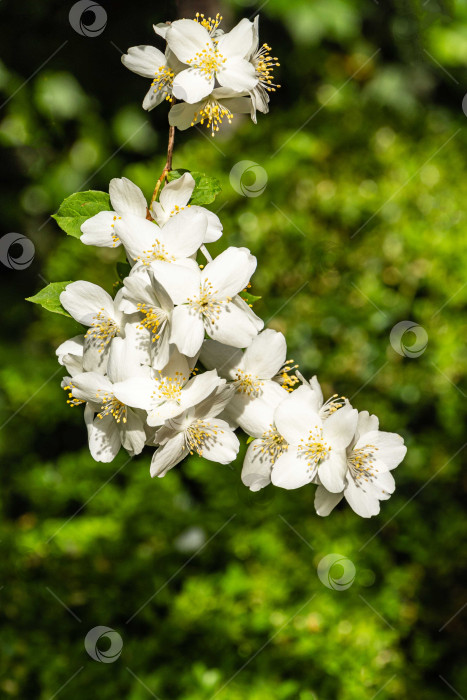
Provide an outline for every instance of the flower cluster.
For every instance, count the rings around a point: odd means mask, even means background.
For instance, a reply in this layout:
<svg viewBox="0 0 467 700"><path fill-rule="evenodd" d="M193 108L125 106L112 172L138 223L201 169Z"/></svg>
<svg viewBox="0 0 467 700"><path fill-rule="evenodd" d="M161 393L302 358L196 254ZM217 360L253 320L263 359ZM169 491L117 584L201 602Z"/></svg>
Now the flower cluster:
<svg viewBox="0 0 467 700"><path fill-rule="evenodd" d="M169 113L169 124L183 130L198 123L205 124L214 136L224 118L230 123L235 113L249 113L256 124L256 112L268 113L269 93L280 86L274 84L273 70L278 64L267 44L259 45L258 17L252 22L245 17L230 32L224 33L220 26L222 18L218 15L213 20L197 13L195 20L183 19L170 23L154 25L154 31L167 42L165 53L152 46L143 45L130 48L121 58L126 67L137 74L153 80L143 102L144 109L151 110L165 100L173 104Z"/></svg>
<svg viewBox="0 0 467 700"><path fill-rule="evenodd" d="M222 224L217 216L203 207L188 205L196 183L189 172L163 186L158 199L148 206L141 190L127 178L112 180L109 188L112 211L102 211L81 225L83 244L112 247L123 246L131 269L114 298L97 285L83 281L69 283L60 296L61 305L88 331L63 343L57 350L58 360L69 372L62 385L68 393L70 406L83 405L91 454L96 461L111 462L122 446L131 456L141 453L145 445L153 447L150 475L162 477L190 453L225 465L235 460L240 446L234 431L239 427L251 437L240 478L253 492L271 484L288 490L317 483L315 504L318 515L327 515L343 496L357 514L367 518L379 512L379 501L389 498L395 487L391 472L403 459L406 449L400 436L379 431L377 418L353 408L347 398L335 396L325 402L316 378L306 381L287 357L286 341L282 333L266 328L244 297L257 261L247 248L228 247L213 260L205 246L222 236ZM198 264L199 254L205 255L206 264Z"/></svg>

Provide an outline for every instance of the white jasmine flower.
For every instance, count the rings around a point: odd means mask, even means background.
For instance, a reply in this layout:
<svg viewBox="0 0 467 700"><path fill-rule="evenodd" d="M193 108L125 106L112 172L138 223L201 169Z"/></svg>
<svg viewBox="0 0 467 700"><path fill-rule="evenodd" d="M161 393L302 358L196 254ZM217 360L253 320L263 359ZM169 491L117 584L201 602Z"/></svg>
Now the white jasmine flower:
<svg viewBox="0 0 467 700"><path fill-rule="evenodd" d="M147 203L141 189L127 178L115 178L110 181L109 188L110 200L114 211L103 211L85 221L81 227L82 234L79 240L88 245L93 245L101 247L118 247L121 243L115 231L115 223L123 219L136 217L145 221L147 213Z"/></svg>
<svg viewBox="0 0 467 700"><path fill-rule="evenodd" d="M174 304L162 285L156 279L152 270L143 267L125 279L119 309L123 314L139 314L140 319L138 323L139 329L148 331L150 341L152 365L155 369L163 369L170 359L170 350L169 341L171 330L171 320Z"/></svg>
<svg viewBox="0 0 467 700"><path fill-rule="evenodd" d="M157 476L162 477L188 454L196 453L202 457L223 464L228 464L235 459L239 449L239 440L226 422L217 417L231 398L231 388L225 385L225 380L220 380L224 384L206 392L205 396L198 403L175 418L169 420L156 432L156 440L161 446L153 455L150 472L152 477Z"/></svg>
<svg viewBox="0 0 467 700"><path fill-rule="evenodd" d="M188 359L175 350L172 354L169 363L163 370L154 372L148 369L148 376L133 377L115 387L115 395L125 404L147 411L147 424L152 427L163 425L165 421L176 417L193 407L215 389L225 385L225 381L220 378L215 370L197 375L190 379L191 368Z"/></svg>
<svg viewBox="0 0 467 700"><path fill-rule="evenodd" d="M310 401L313 408L319 414L322 419L326 418L344 405L348 401L345 397L335 394L326 401L324 399L322 390L316 375L312 377L308 382L298 370L296 373L297 378L302 382L302 386L297 389L300 394L307 391L309 395L308 400Z"/></svg>
<svg viewBox="0 0 467 700"><path fill-rule="evenodd" d="M253 39L251 49L247 57L253 66L255 71L255 75L258 82L249 92L251 99L251 115L252 119L256 124L256 112L257 110L263 113L269 113L269 92L277 91L275 90L281 86L273 83L273 68L280 65L277 58L270 55L271 47L265 44L259 47L259 16L257 15L254 20L253 25Z"/></svg>
<svg viewBox="0 0 467 700"><path fill-rule="evenodd" d="M146 435L144 427L144 421L138 412L128 407L115 396L114 384L122 382L138 373L143 371L134 355L134 339L130 335L127 339L117 338L112 340L106 376L96 372L85 372L72 377L68 386L72 405L86 401L87 409L85 417L88 429L89 448L92 456L96 461L109 462L113 460L122 445L132 456L141 453L146 441Z"/></svg>
<svg viewBox="0 0 467 700"><path fill-rule="evenodd" d="M180 178L173 180L164 186L159 197L159 201L155 201L151 208L151 214L158 225L162 227L174 216L183 211L189 212L189 217L197 213L202 213L206 216L208 224L204 238L203 243L208 243L218 240L222 234L222 225L218 217L212 212L200 206L188 204L196 184L194 179L190 173L186 172Z"/></svg>
<svg viewBox="0 0 467 700"><path fill-rule="evenodd" d="M211 37L209 31L201 23L183 18L172 23L167 30L165 37L169 47L181 62L190 66L174 77L172 89L174 97L192 104L201 100L214 90L216 78L220 86L239 92L251 90L258 82L253 65L244 58L251 48L253 35L252 23L245 18L229 32L215 38Z"/></svg>
<svg viewBox="0 0 467 700"><path fill-rule="evenodd" d="M161 227L149 220L134 217L130 219L122 219L116 222L115 230L125 249L130 260L146 265L154 261L179 262L195 255L205 239L208 224L208 220L203 211L196 211L192 213L187 209L172 217Z"/></svg>
<svg viewBox="0 0 467 700"><path fill-rule="evenodd" d="M172 86L176 74L185 67L169 48L165 55L155 47L147 45L142 45L130 48L121 58L123 64L131 71L143 77L152 79L151 86L143 101L143 108L149 111L153 109L165 100L172 102ZM165 33L162 29L158 31L154 26L156 33Z"/></svg>
<svg viewBox="0 0 467 700"><path fill-rule="evenodd" d="M274 418L275 411L286 395L284 391L270 397L268 402L263 401L258 408L257 414L249 429L249 434L255 439L250 443L245 456L241 476L242 482L253 491L258 491L271 483L271 474L277 459L288 450L288 443L278 430Z"/></svg>
<svg viewBox="0 0 467 700"><path fill-rule="evenodd" d="M270 407L287 397L287 393L276 380L286 362L286 342L282 333L269 329L263 331L253 339L245 351L210 340L205 340L202 347L200 357L202 363L208 369L216 368L220 375L233 382L235 393L226 409L226 414L231 421L242 428L247 434L256 436L258 432L263 432L263 412L270 413Z"/></svg>
<svg viewBox="0 0 467 700"><path fill-rule="evenodd" d="M320 482L330 491L334 493L343 491L347 467L345 450L354 436L357 420L357 411L347 403L327 418L323 420L314 408L309 392L298 389L280 404L275 412L275 424L279 432L289 444L288 450L278 458L272 473L272 482L277 486L288 489L295 489L313 481L319 475Z"/></svg>
<svg viewBox="0 0 467 700"><path fill-rule="evenodd" d="M209 337L234 347L246 347L257 334L257 324L262 326L262 321L256 317L256 323L250 314L232 300L247 284L256 267L256 258L250 254L249 249L230 247L206 265L203 270L192 270L179 265L157 262L152 264L154 275L170 296L175 306L172 316L170 341L176 345L181 353L191 357L200 350L206 332Z"/></svg>
<svg viewBox="0 0 467 700"><path fill-rule="evenodd" d="M105 371L110 343L114 337L123 335L124 321L123 315L119 308L122 295L122 291L117 292L115 300L104 290L97 285L84 281L77 281L68 285L60 296L60 302L75 320L89 328L84 337L84 349L83 366L85 370L98 369L103 372Z"/></svg>
<svg viewBox="0 0 467 700"><path fill-rule="evenodd" d="M344 497L354 511L362 517L372 517L380 512L380 500L387 500L395 489L395 482L390 470L397 467L404 458L407 451L402 437L397 434L379 431L379 422L377 417L364 411L359 413L355 436L346 451L347 459L347 468L345 478L345 487L341 493L331 493L322 485L318 486L315 496L315 508L318 515L325 516L329 514L340 500Z"/></svg>
<svg viewBox="0 0 467 700"><path fill-rule="evenodd" d="M169 122L171 126L175 126L180 130L185 130L198 123L210 129L213 137L225 118L230 124L235 114L250 113L252 104L247 92L236 92L228 88L215 88L209 95L194 103L180 103L173 105L169 113Z"/></svg>

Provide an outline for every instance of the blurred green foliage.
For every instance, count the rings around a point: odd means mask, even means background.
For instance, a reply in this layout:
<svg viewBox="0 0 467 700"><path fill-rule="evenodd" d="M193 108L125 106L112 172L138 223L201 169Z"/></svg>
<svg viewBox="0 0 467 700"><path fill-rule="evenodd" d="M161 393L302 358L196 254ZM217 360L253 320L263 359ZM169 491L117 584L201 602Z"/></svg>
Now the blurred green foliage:
<svg viewBox="0 0 467 700"><path fill-rule="evenodd" d="M324 521L314 514L312 488L286 493L272 487L253 495L240 482L241 458L231 469L192 458L160 481L149 479L149 453L129 462L121 455L112 465L95 463L90 459L80 408L67 408L53 349L80 329L76 323L22 301L50 281L87 278L112 291L120 251L89 248L60 231L50 216L74 190L107 189L109 178L126 175L150 194L165 161L166 107L148 115L139 106L148 84L119 65L119 49L154 41L150 23L177 17L173 3L105 4L109 24L98 38L79 37L68 24L68 7L59 2L1 4L0 15L9 32L2 42L0 136L4 181L1 193L2 233L17 231L31 238L37 251L33 264L23 271L1 267L3 342L0 351L0 440L2 463L0 498L1 696L7 698L183 698L187 700L293 699L451 698L466 692L465 641L465 495L466 339L465 118L461 108L467 61L467 6L463 1L269 0L261 10L261 36L280 58L279 90L271 99L271 113L255 126L242 117L213 140L200 128L177 134L174 167L203 171L220 179L224 188L212 208L221 214L225 234L212 253L230 245L247 245L260 261L251 292L262 297L256 308L271 327L285 332L291 354L307 377L317 372L328 394L337 391L380 417L383 429L402 433L409 447L407 458L396 472L398 488L377 519L363 522L343 505ZM98 664L84 650L85 633L97 625L111 626L123 636L123 653L113 664ZM344 591L327 589L316 576L318 561L334 551L350 559L356 567L355 583ZM389 343L390 329L404 319L420 324L428 334L427 350L415 358L400 356ZM267 186L258 197L241 197L228 181L231 168L240 160L252 160L267 171ZM259 8L246 0L223 3L227 25Z"/></svg>

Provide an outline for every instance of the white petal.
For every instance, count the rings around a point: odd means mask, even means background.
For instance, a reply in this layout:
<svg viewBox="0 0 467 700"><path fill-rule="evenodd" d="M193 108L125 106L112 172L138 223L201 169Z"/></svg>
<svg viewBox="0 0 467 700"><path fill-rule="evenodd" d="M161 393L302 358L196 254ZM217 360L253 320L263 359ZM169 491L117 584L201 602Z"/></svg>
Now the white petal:
<svg viewBox="0 0 467 700"><path fill-rule="evenodd" d="M194 58L197 53L207 49L205 47L213 47L212 40L207 30L201 24L192 20L182 19L171 23L165 35L166 40L169 47L181 62L187 63L187 60Z"/></svg>
<svg viewBox="0 0 467 700"><path fill-rule="evenodd" d="M264 327L264 323L262 319L254 313L251 307L238 295L233 298L232 303L245 313L255 328L257 332L261 331Z"/></svg>
<svg viewBox="0 0 467 700"><path fill-rule="evenodd" d="M297 450L290 448L278 458L273 468L271 476L272 483L276 486L289 490L299 488L311 482L314 475L309 469L305 460L298 455Z"/></svg>
<svg viewBox="0 0 467 700"><path fill-rule="evenodd" d="M185 438L184 433L180 432L166 442L164 446L160 447L154 452L151 463L150 472L152 478L156 476L163 477L172 468L182 460L188 453L185 447Z"/></svg>
<svg viewBox="0 0 467 700"><path fill-rule="evenodd" d="M115 314L114 309L114 302L108 293L99 286L89 282L83 281L78 281L70 284L66 287L65 291L60 294L60 301L62 305L71 315L76 320L84 325L90 326L98 313L102 311L105 316L109 318L114 318Z"/></svg>
<svg viewBox="0 0 467 700"><path fill-rule="evenodd" d="M187 258L196 253L204 241L206 234L208 222L207 218L203 212L194 210L187 208L176 215L171 217L161 230L160 238L171 256L178 258Z"/></svg>
<svg viewBox="0 0 467 700"><path fill-rule="evenodd" d="M90 402L101 403L101 397L107 394L112 394L112 386L108 378L97 372L84 372L73 377L73 397Z"/></svg>
<svg viewBox="0 0 467 700"><path fill-rule="evenodd" d="M115 223L115 231L126 250L129 257L135 260L151 253L161 230L156 224L142 217L126 216Z"/></svg>
<svg viewBox="0 0 467 700"><path fill-rule="evenodd" d="M368 411L361 411L358 415L357 429L356 432L359 436L371 431L378 431L379 427L379 422L378 418L374 415L370 415Z"/></svg>
<svg viewBox="0 0 467 700"><path fill-rule="evenodd" d="M156 107L163 102L164 102L168 93L165 89L160 90L156 89L151 85L143 100L142 106L146 111L150 111Z"/></svg>
<svg viewBox="0 0 467 700"><path fill-rule="evenodd" d="M286 358L287 348L285 339L282 333L267 328L254 338L250 346L246 349L243 360L243 368L245 372L254 374L262 379L270 379L276 375L284 364Z"/></svg>
<svg viewBox="0 0 467 700"><path fill-rule="evenodd" d="M195 68L187 68L178 74L174 79L172 89L174 97L190 104L195 104L207 97L211 93L215 83L214 77L207 75L199 69Z"/></svg>
<svg viewBox="0 0 467 700"><path fill-rule="evenodd" d="M152 394L155 388L155 382L143 377L133 377L122 382L118 382L113 385L113 392L116 398L123 403L128 406L145 410L149 410L152 404L151 399Z"/></svg>
<svg viewBox="0 0 467 700"><path fill-rule="evenodd" d="M172 326L170 338L170 342L175 344L180 352L188 356L193 356L200 350L204 336L204 328L202 320L199 314L195 314L189 306L184 305L175 307L172 316Z"/></svg>
<svg viewBox="0 0 467 700"><path fill-rule="evenodd" d="M216 76L218 81L221 86L227 87L239 92L252 89L256 86L258 82L253 65L247 60L240 58L233 58L225 63L220 70L217 71Z"/></svg>
<svg viewBox="0 0 467 700"><path fill-rule="evenodd" d="M130 70L138 75L148 78L154 78L155 73L160 67L165 65L166 61L164 54L155 47L147 45L142 45L129 48L127 54L123 54L121 58L123 64Z"/></svg>
<svg viewBox="0 0 467 700"><path fill-rule="evenodd" d="M239 450L239 442L237 437L226 422L218 418L214 418L216 419L203 421L202 428L209 436L203 445L201 450L203 458L222 464L228 464L235 460Z"/></svg>
<svg viewBox="0 0 467 700"><path fill-rule="evenodd" d="M224 380L220 378L215 370L208 371L196 376L189 380L182 392L181 406L186 410L200 403L204 398L208 396L217 388L225 384Z"/></svg>
<svg viewBox="0 0 467 700"><path fill-rule="evenodd" d="M142 368L139 362L139 354L135 344L135 336L136 328L131 326L126 326L126 338L116 337L111 341L107 372L109 379L115 383L124 381L135 376L141 376L146 374L146 370Z"/></svg>
<svg viewBox="0 0 467 700"><path fill-rule="evenodd" d="M146 204L146 200L140 188L127 178L115 178L110 181L109 188L109 192L112 205L115 211L120 215L131 214L145 218L147 209Z"/></svg>
<svg viewBox="0 0 467 700"><path fill-rule="evenodd" d="M198 404L194 408L193 415L194 419L199 419L204 420L216 417L223 411L233 395L233 387L226 384L224 379L221 379L222 384Z"/></svg>
<svg viewBox="0 0 467 700"><path fill-rule="evenodd" d="M185 207L188 203L195 187L195 180L189 172L185 172L181 177L166 184L161 193L159 198L159 202L161 206L167 214L170 214L175 207Z"/></svg>
<svg viewBox="0 0 467 700"><path fill-rule="evenodd" d="M319 479L324 487L329 491L333 493L340 493L344 491L345 485L345 476L347 472L347 464L346 455L344 450L337 450L331 449L329 456L320 463L318 470Z"/></svg>
<svg viewBox="0 0 467 700"><path fill-rule="evenodd" d="M362 517L368 518L378 514L380 510L380 502L376 497L368 493L365 493L362 488L356 486L353 479L349 479L347 486L344 493L345 498L355 513L356 513Z"/></svg>
<svg viewBox="0 0 467 700"><path fill-rule="evenodd" d="M85 221L81 226L82 235L80 237L81 242L87 245L92 245L100 247L118 247L121 241L114 239L114 230L113 226L117 215L112 211L102 211Z"/></svg>
<svg viewBox="0 0 467 700"><path fill-rule="evenodd" d="M387 469L395 469L405 457L407 450L404 444L403 438L397 434L377 430L368 432L361 436L357 442L354 449L365 447L367 445L371 445L378 449L374 454L378 461L383 463Z"/></svg>
<svg viewBox="0 0 467 700"><path fill-rule="evenodd" d="M229 32L222 35L218 41L218 51L225 57L234 57L244 58L249 52L253 43L254 38L253 29L253 23L249 20L244 18Z"/></svg>
<svg viewBox="0 0 467 700"><path fill-rule="evenodd" d="M241 310L234 304L230 302L221 305L216 318L213 323L208 319L204 318L204 327L209 337L222 343L236 347L244 348L248 346L257 333L256 329L248 315Z"/></svg>
<svg viewBox="0 0 467 700"><path fill-rule="evenodd" d="M242 360L243 354L240 349L223 344L213 340L205 340L202 346L200 356L200 360L207 369L216 369L221 376L231 379L235 379L236 371L239 367Z"/></svg>
<svg viewBox="0 0 467 700"><path fill-rule="evenodd" d="M333 448L340 449L346 448L350 443L354 436L358 417L358 411L347 404L330 415L323 423L323 435L325 440L332 444Z"/></svg>
<svg viewBox="0 0 467 700"><path fill-rule="evenodd" d="M84 335L77 335L72 338L65 341L57 348L56 353L60 364L64 364L61 360L64 355L74 355L82 357L83 353L84 345Z"/></svg>
<svg viewBox="0 0 467 700"><path fill-rule="evenodd" d="M207 220L207 227L203 243L208 243L216 241L221 237L223 228L222 224L218 216L212 212L205 208L197 205L193 205L189 207L191 212L196 212L200 211L206 216Z"/></svg>
<svg viewBox="0 0 467 700"><path fill-rule="evenodd" d="M180 130L185 130L192 126L195 118L195 114L203 107L205 101L201 101L195 104L179 103L172 106L169 112L169 122L170 126L175 126Z"/></svg>
<svg viewBox="0 0 467 700"><path fill-rule="evenodd" d="M233 114L247 114L251 112L251 101L249 97L236 97L222 100L222 105L227 109Z"/></svg>
<svg viewBox="0 0 467 700"><path fill-rule="evenodd" d="M152 26L156 34L160 36L165 39L167 31L170 27L170 23L166 23L166 22L162 23L162 22Z"/></svg>
<svg viewBox="0 0 467 700"><path fill-rule="evenodd" d="M132 409L127 409L126 423L120 423L119 428L122 445L127 452L132 456L140 454L145 446L146 438L146 434L144 428L144 424L142 420Z"/></svg>
<svg viewBox="0 0 467 700"><path fill-rule="evenodd" d="M274 422L275 409L284 399L288 397L288 393L276 382L269 381L265 381L262 388L261 396L257 397L250 397L244 394L236 393L227 408L229 416L249 435L259 437L266 431L270 429Z"/></svg>
<svg viewBox="0 0 467 700"><path fill-rule="evenodd" d="M251 255L248 249L243 248L230 247L219 255L211 262L207 264L202 273L202 280L209 280L213 287L219 294L219 298L228 297L233 297L239 292L246 287L256 267L257 262L255 257Z"/></svg>
<svg viewBox="0 0 467 700"><path fill-rule="evenodd" d="M264 441L257 439L250 444L246 453L241 474L241 479L244 485L249 487L251 491L258 491L271 483L271 471L273 466L269 452L265 448L262 452Z"/></svg>
<svg viewBox="0 0 467 700"><path fill-rule="evenodd" d="M329 515L334 508L341 500L343 496L343 493L332 493L328 491L323 486L319 485L315 493L314 505L317 514L323 517Z"/></svg>
<svg viewBox="0 0 467 700"><path fill-rule="evenodd" d="M301 439L305 439L316 425L319 429L322 425L322 421L318 414L313 410L309 402L306 395L302 395L296 390L281 402L278 406L275 412L275 423L279 432L286 440L289 444L298 445Z"/></svg>
<svg viewBox="0 0 467 700"><path fill-rule="evenodd" d="M199 270L190 270L183 266L173 263L169 263L161 261L157 261L150 265L155 278L167 292L174 304L183 304L189 298L199 296L201 276Z"/></svg>
<svg viewBox="0 0 467 700"><path fill-rule="evenodd" d="M113 416L109 415L102 418L96 417L88 431L89 445L90 453L95 461L107 463L112 461L120 450L121 444L120 435L117 424Z"/></svg>

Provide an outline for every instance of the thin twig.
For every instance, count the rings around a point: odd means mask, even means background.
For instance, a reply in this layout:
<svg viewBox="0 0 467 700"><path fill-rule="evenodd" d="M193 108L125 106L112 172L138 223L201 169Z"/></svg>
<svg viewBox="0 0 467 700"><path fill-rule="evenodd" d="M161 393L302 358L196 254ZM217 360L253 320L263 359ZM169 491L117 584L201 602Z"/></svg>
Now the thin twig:
<svg viewBox="0 0 467 700"><path fill-rule="evenodd" d="M160 176L156 184L147 213L146 219L153 220L150 212L152 205L157 198L159 191L164 180L167 180L167 175L172 169L172 162L174 145L175 135L175 126L169 126L169 133L167 153L166 163ZM171 104L175 104L175 100L173 100Z"/></svg>

